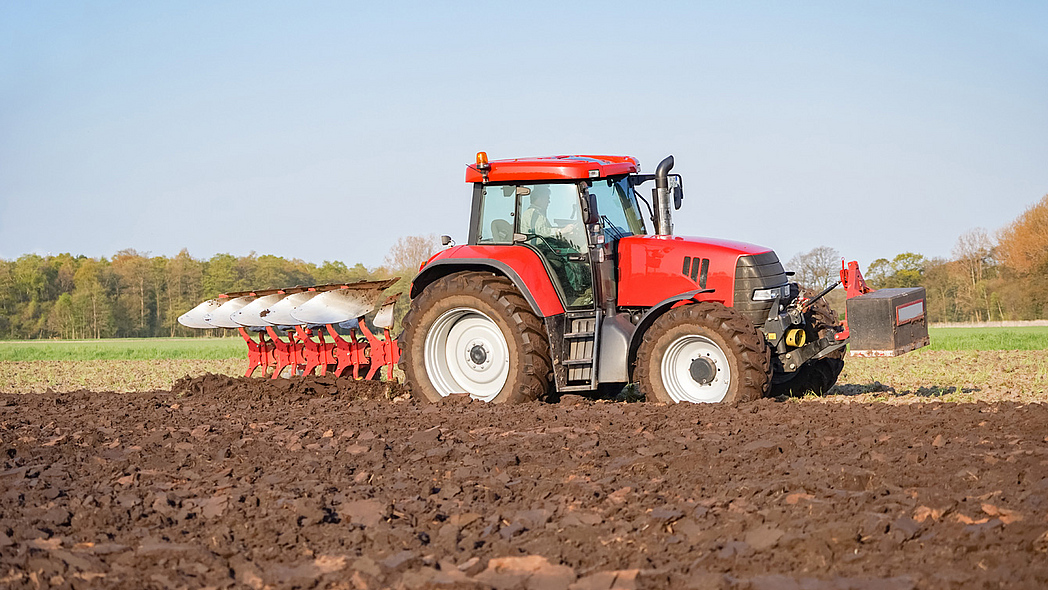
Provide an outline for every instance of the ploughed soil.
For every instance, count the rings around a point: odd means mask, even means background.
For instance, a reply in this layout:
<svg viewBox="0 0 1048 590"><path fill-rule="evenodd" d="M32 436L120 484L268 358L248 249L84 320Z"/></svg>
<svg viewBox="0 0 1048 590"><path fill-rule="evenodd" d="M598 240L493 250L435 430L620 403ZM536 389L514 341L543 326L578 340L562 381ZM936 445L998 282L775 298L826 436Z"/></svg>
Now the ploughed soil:
<svg viewBox="0 0 1048 590"><path fill-rule="evenodd" d="M171 392L0 394L0 587L9 588L297 588L800 588L827 589L1048 587L1048 408L1045 404L924 402L908 404L765 400L735 407L606 402L566 396L558 403L497 407L458 398L427 406L408 399L398 385L315 378L271 382L211 375L180 381Z"/></svg>

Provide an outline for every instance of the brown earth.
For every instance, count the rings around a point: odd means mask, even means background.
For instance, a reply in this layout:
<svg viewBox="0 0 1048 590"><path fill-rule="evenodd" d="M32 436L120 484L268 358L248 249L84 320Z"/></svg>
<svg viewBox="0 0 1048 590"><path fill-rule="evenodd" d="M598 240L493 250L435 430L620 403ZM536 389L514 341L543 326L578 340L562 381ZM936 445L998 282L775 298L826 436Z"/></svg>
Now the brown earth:
<svg viewBox="0 0 1048 590"><path fill-rule="evenodd" d="M979 401L1006 401L1029 402L1048 401L1048 355L1043 351L942 351L922 349L896 358L848 358L837 385L825 399L836 400L835 395L844 396L854 401L886 401L906 403L918 399L936 398L942 401L968 402ZM129 392L148 392L171 388L176 381L184 376L198 376L209 373L239 376L244 374L245 359L205 360L168 359L169 360L0 361L0 391L23 393L65 392L82 390Z"/></svg>
<svg viewBox="0 0 1048 590"><path fill-rule="evenodd" d="M250 588L664 588L1038 588L1048 584L1048 406L1010 402L942 403L764 401L735 407L603 402L567 396L558 403L499 407L456 399L426 406L407 399L398 385L314 378L272 382L212 375L180 381L172 392L0 394L0 587Z"/></svg>

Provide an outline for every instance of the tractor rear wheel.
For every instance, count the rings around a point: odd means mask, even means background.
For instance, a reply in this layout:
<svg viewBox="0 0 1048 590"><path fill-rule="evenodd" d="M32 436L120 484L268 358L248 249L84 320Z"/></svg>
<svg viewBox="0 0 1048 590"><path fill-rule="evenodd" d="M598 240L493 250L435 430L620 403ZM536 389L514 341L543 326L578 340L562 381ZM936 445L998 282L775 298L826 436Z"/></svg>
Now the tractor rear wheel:
<svg viewBox="0 0 1048 590"><path fill-rule="evenodd" d="M414 396L420 400L433 402L454 393L467 393L476 400L498 403L519 403L544 397L548 392L551 372L550 349L543 325L523 297L508 279L488 272L462 272L443 277L428 286L414 301L403 323L405 327L400 339L402 354L399 363Z"/></svg>
<svg viewBox="0 0 1048 590"><path fill-rule="evenodd" d="M776 397L781 396L798 397L810 392L821 396L828 392L835 384L844 366L845 349L841 348L824 358L809 361L792 373L781 373L774 376L770 395ZM805 315L807 339L811 341L837 333L841 325L836 314L825 299L819 299ZM810 297L815 295L814 291L806 289L805 296Z"/></svg>
<svg viewBox="0 0 1048 590"><path fill-rule="evenodd" d="M747 319L721 303L701 302L671 309L656 320L647 331L638 352L635 375L640 389L649 401L668 403L689 402L714 402L735 403L760 399L768 389L770 370L770 352L763 337Z"/></svg>

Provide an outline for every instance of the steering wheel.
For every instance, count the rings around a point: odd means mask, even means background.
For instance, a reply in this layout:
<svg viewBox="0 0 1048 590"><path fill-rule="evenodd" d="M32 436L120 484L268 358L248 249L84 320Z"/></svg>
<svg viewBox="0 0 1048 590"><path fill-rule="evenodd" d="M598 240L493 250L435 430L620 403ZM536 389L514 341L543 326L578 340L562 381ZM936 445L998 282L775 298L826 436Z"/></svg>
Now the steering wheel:
<svg viewBox="0 0 1048 590"><path fill-rule="evenodd" d="M573 254L578 254L575 250L571 248L560 247L550 242L550 240L545 236L538 234L525 233L526 241L536 239L541 242L544 246L554 254L560 257L566 257Z"/></svg>

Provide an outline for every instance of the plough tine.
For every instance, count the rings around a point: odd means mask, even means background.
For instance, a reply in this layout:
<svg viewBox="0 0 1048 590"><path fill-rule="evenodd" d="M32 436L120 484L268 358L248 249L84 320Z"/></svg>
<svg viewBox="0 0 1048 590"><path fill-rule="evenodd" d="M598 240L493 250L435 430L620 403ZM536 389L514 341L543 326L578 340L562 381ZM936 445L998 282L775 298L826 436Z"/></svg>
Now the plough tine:
<svg viewBox="0 0 1048 590"><path fill-rule="evenodd" d="M378 348L380 361L376 359L376 353L372 351L372 362L380 366L384 365L387 369L387 380L393 380L393 367L399 361L400 353L399 345L392 339L390 330L394 323L394 310L396 302L400 295L399 293L389 296L376 315L374 322L375 326L383 329L385 340L381 341Z"/></svg>
<svg viewBox="0 0 1048 590"><path fill-rule="evenodd" d="M316 368L320 368L318 373L322 376L326 374L328 366L331 362L331 350L333 344L325 342L322 328L312 329L297 325L295 331L301 346L302 358L304 362L303 375L312 374ZM314 333L319 340L314 341L312 337Z"/></svg>
<svg viewBox="0 0 1048 590"><path fill-rule="evenodd" d="M336 366L333 372L334 376L340 377L346 368L351 364L347 357L350 351L349 343L344 340L335 330L331 324L327 324L326 327L332 339L333 347L332 353L336 362Z"/></svg>
<svg viewBox="0 0 1048 590"><path fill-rule="evenodd" d="M365 379L372 380L382 366L387 366L387 379L393 380L393 367L399 359L399 348L391 336L389 328L383 329L385 339L381 340L373 334L361 317L358 321L360 329L369 344L369 371Z"/></svg>
<svg viewBox="0 0 1048 590"><path fill-rule="evenodd" d="M359 380L360 378L359 372L362 366L366 365L365 361L367 357L363 348L357 336L355 329L352 328L349 330L350 340L353 345L353 356L354 360L353 367L353 376L354 380Z"/></svg>
<svg viewBox="0 0 1048 590"><path fill-rule="evenodd" d="M394 377L393 368L398 364L401 352L398 343L391 336L390 328L385 328L384 331L385 340L384 345L386 353L387 381L393 381Z"/></svg>
<svg viewBox="0 0 1048 590"><path fill-rule="evenodd" d="M256 368L262 368L263 377L271 363L270 355L271 347L265 338L265 334L260 332L258 341L254 340L246 329L242 327L238 330L248 347L248 366L244 377L251 377Z"/></svg>
<svg viewBox="0 0 1048 590"><path fill-rule="evenodd" d="M273 346L275 351L275 361L272 379L278 378L285 368L291 366L293 372L298 368L300 355L299 350L301 346L294 338L291 332L287 332L288 340L284 341L272 326L268 326L266 329L272 339Z"/></svg>
<svg viewBox="0 0 1048 590"><path fill-rule="evenodd" d="M337 361L337 365L334 373L336 377L342 376L345 371L351 367L353 370L353 378L358 379L361 362L364 358L361 344L357 341L354 329L349 332L348 339L344 338L337 332L332 324L327 324L326 326L334 344L333 353Z"/></svg>
<svg viewBox="0 0 1048 590"><path fill-rule="evenodd" d="M369 369L365 379L371 381L379 368L384 364L383 360L385 355L381 343L368 328L363 319L364 318L358 318L358 325L369 346Z"/></svg>

